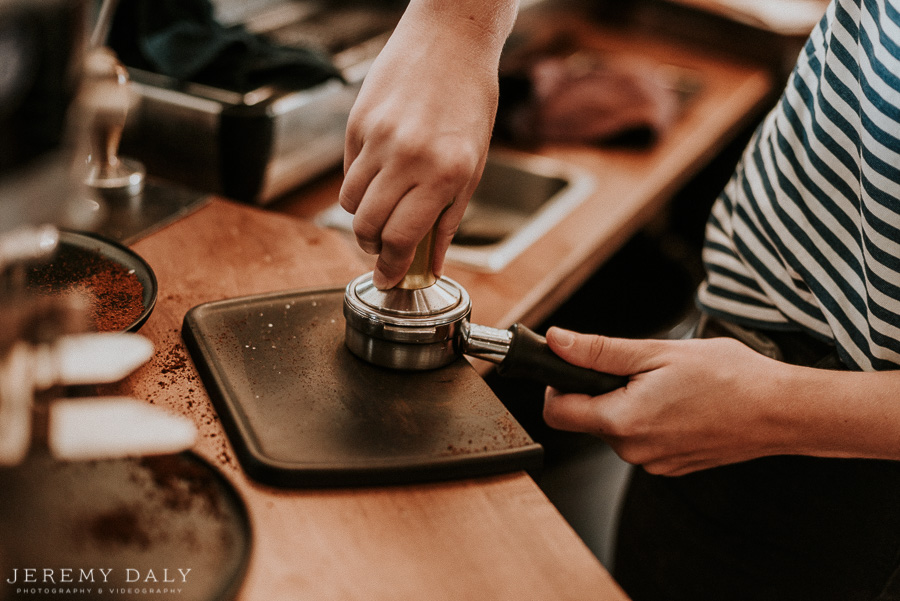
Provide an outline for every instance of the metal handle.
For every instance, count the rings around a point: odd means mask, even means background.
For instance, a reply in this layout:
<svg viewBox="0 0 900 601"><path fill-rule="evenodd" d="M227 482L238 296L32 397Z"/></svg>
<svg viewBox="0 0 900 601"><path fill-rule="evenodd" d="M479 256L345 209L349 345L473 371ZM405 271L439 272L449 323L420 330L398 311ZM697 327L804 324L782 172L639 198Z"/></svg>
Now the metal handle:
<svg viewBox="0 0 900 601"><path fill-rule="evenodd" d="M628 383L627 377L608 374L573 365L563 360L550 349L544 337L537 334L521 324L514 324L507 331L466 323L462 331L462 349L465 354L487 360L498 364L497 371L501 376L535 380L564 392L589 394L595 396L607 393Z"/></svg>
<svg viewBox="0 0 900 601"><path fill-rule="evenodd" d="M98 169L100 178L109 178L117 176L116 170L119 164L118 151L130 104L129 76L125 68L112 51L105 47L91 49L86 61L86 79L88 107L92 114L89 135L91 147L91 164Z"/></svg>
<svg viewBox="0 0 900 601"><path fill-rule="evenodd" d="M498 373L505 376L532 378L564 392L588 394L592 396L602 395L624 386L629 382L627 377L614 375L576 366L564 361L550 349L544 337L537 334L521 324L514 324L510 329L512 336L509 352L503 362L498 366Z"/></svg>
<svg viewBox="0 0 900 601"><path fill-rule="evenodd" d="M395 287L407 290L417 290L427 288L435 284L437 279L433 271L433 261L438 225L444 214L455 202L455 197L444 208L429 231L416 247L415 254L411 265L403 279Z"/></svg>
<svg viewBox="0 0 900 601"><path fill-rule="evenodd" d="M409 290L423 289L432 286L437 280L432 268L437 226L437 220L424 238L420 241L416 248L412 264L403 279L397 284L398 288Z"/></svg>

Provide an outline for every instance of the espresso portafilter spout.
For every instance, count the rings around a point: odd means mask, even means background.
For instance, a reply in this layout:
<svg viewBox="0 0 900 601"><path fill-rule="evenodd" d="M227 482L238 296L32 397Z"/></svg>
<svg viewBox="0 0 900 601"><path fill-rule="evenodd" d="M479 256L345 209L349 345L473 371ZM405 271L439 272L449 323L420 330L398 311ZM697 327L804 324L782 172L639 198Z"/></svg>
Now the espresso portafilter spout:
<svg viewBox="0 0 900 601"><path fill-rule="evenodd" d="M352 353L363 360L382 367L401 370L429 370L447 365L463 354L496 363L499 375L532 379L562 391L599 395L623 386L629 381L626 377L602 373L572 365L559 358L547 345L546 339L521 324L515 324L508 329L499 329L470 323L471 304L470 297L462 286L446 276L438 278L433 274L432 263L436 225L417 247L414 260L404 279L393 289L379 290L374 286L371 272L362 275L350 282L345 291L343 309L346 322L344 343Z"/></svg>

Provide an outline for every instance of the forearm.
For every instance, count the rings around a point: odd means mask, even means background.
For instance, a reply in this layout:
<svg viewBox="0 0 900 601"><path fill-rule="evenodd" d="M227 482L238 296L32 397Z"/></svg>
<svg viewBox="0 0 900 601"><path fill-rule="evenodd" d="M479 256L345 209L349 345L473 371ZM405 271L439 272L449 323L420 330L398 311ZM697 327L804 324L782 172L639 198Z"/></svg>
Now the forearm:
<svg viewBox="0 0 900 601"><path fill-rule="evenodd" d="M517 0L411 0L394 32L368 72L348 120L345 150L345 176L340 195L341 206L354 215L354 230L360 247L372 254L378 254L373 281L381 289L397 284L409 268L417 242L437 223L432 269L440 275L443 259L482 172L488 150L498 101L498 67L502 48L516 18Z"/></svg>
<svg viewBox="0 0 900 601"><path fill-rule="evenodd" d="M900 460L900 371L858 372L823 370L791 366L785 366L775 378L771 390L774 398L768 400L775 441L781 441L785 453L830 457L852 457Z"/></svg>
<svg viewBox="0 0 900 601"><path fill-rule="evenodd" d="M480 60L484 58L483 53L487 53L492 62L498 62L500 53L515 21L518 8L518 0L411 0L401 22L401 26L411 25L450 33L462 44L468 47L473 54Z"/></svg>

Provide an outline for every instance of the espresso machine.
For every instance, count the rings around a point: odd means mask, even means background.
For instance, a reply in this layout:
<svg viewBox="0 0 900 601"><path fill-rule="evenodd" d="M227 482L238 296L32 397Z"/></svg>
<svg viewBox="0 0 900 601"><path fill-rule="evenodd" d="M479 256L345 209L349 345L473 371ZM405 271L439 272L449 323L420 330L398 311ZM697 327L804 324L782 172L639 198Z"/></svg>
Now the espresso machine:
<svg viewBox="0 0 900 601"><path fill-rule="evenodd" d="M190 585L179 598L208 601L232 598L239 586L249 558L250 525L241 498L215 468L190 451L197 435L194 422L140 399L106 396L98 386L118 381L152 358L155 349L150 340L131 330L96 331L82 293L51 293L33 287L34 272L54 271L72 236L88 237L103 215L108 194L128 196L138 191L116 162L90 135L97 124L109 126L116 96L85 75L89 51L90 5L79 0L0 0L0 186L0 574L0 601L22 597L57 598L66 590L27 574L59 574L59 565L76 574L102 565L109 575L110 597L124 598L113 591L128 584L126 568L146 572L164 562L192 568ZM116 127L101 127L104 141L116 141ZM187 498L188 491L203 489L202 499Z"/></svg>
<svg viewBox="0 0 900 601"><path fill-rule="evenodd" d="M31 264L50 259L58 244L58 225L78 226L90 219L90 210L74 201L70 189L73 148L66 117L78 86L78 65L85 24L85 7L58 1L25 2L16 0L0 1L0 61L9 66L7 75L0 79L0 386L0 465L20 462L28 448L31 431L31 399L34 389L28 352L81 329L79 310L65 302L36 302L23 289L23 271Z"/></svg>
<svg viewBox="0 0 900 601"><path fill-rule="evenodd" d="M88 3L57 0L3 0L0 4L0 59L8 69L0 81L0 465L20 464L36 443L48 443L59 456L83 458L82 451L63 447L73 442L71 428L65 437L59 427L91 409L112 409L116 403L66 402L63 387L111 382L122 378L153 355L152 344L136 334L98 333L90 327L85 299L75 294L50 294L29 284L29 276L37 266L51 264L69 234L95 226L105 207L101 187L111 179L111 169L98 176L96 166L99 146L90 134L110 111L86 111L85 97L101 95L110 107L117 98L85 75L89 45L87 41ZM193 441L193 424L181 424L179 448ZM102 443L93 450L103 456L114 449ZM53 424L44 424L52 412ZM116 435L108 430L109 444ZM126 405L119 399L118 410Z"/></svg>

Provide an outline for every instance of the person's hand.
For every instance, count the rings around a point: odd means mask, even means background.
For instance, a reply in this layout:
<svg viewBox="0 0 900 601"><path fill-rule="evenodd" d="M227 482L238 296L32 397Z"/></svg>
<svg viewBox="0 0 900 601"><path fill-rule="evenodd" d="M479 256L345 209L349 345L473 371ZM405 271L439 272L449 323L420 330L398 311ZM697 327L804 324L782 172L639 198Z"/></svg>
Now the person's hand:
<svg viewBox="0 0 900 601"><path fill-rule="evenodd" d="M598 397L576 394L563 394L551 388L547 389L543 417L550 427L593 434L603 438L626 462L642 465L649 473L675 475L783 452L785 437L771 417L777 413L778 386L785 385L792 367L765 357L736 340L725 338L686 340L634 340L579 334L552 327L547 334L548 344L555 353L572 364L618 375L631 376L627 386Z"/></svg>
<svg viewBox="0 0 900 601"><path fill-rule="evenodd" d="M390 288L400 281L412 263L415 247L439 219L432 270L440 276L447 249L483 171L498 100L497 67L501 48L515 14L515 2L495 3L512 5L500 22L474 23L457 15L436 14L429 3L413 2L369 71L349 117L344 165L345 177L340 194L340 205L354 215L353 228L359 245L366 252L379 255L373 280L377 288ZM479 0L478 6L492 5Z"/></svg>

